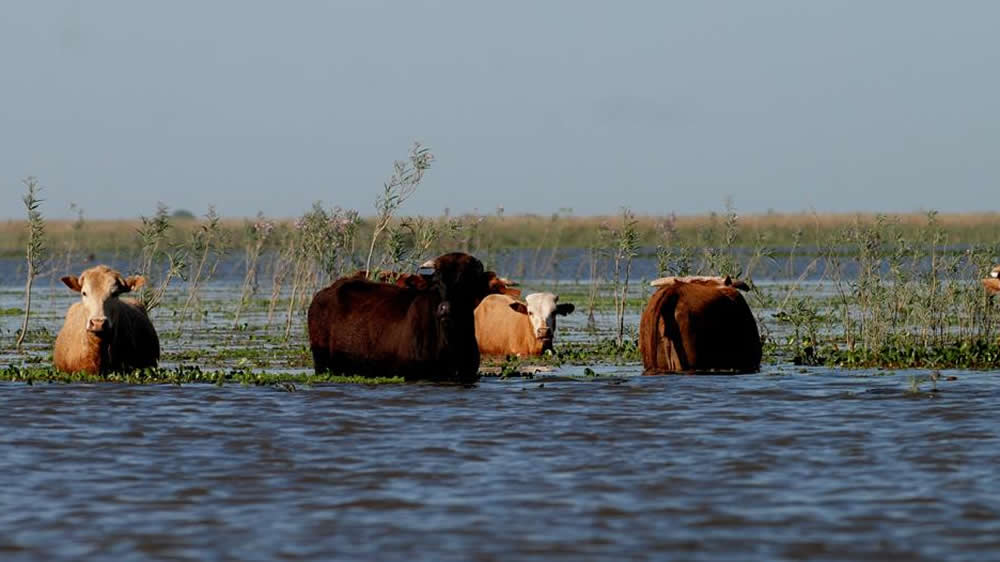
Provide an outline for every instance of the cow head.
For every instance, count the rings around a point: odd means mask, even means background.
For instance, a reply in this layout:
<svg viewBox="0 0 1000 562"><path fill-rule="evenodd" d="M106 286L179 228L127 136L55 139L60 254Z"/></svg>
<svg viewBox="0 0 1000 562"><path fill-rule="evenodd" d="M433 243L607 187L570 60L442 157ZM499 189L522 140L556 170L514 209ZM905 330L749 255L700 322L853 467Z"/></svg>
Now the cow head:
<svg viewBox="0 0 1000 562"><path fill-rule="evenodd" d="M992 269L988 278L982 279L983 284L991 293L1000 293L1000 266L997 266Z"/></svg>
<svg viewBox="0 0 1000 562"><path fill-rule="evenodd" d="M558 296L552 293L534 293L526 296L525 303L515 301L509 305L514 310L520 313L528 315L534 337L542 342L542 350L551 349L556 328L556 315L564 316L573 312L575 308L571 303L558 304Z"/></svg>
<svg viewBox="0 0 1000 562"><path fill-rule="evenodd" d="M517 283L506 278L500 277L493 271L487 271L486 274L488 278L489 292L491 294L502 294L510 296L515 299L520 297L521 293L520 289L513 288Z"/></svg>
<svg viewBox="0 0 1000 562"><path fill-rule="evenodd" d="M438 288L443 301L448 302L447 313L459 312L467 309L471 311L489 292L489 279L481 262L473 256L463 253L456 252L443 255L434 260L423 265L420 270L421 275L430 276L433 284Z"/></svg>
<svg viewBox="0 0 1000 562"><path fill-rule="evenodd" d="M111 308L112 300L117 298L120 294L137 289L145 284L145 278L141 276L122 277L120 273L106 266L101 265L85 270L79 277L73 276L67 276L60 278L71 290L81 293L82 302L86 312L86 331L101 336L113 330Z"/></svg>

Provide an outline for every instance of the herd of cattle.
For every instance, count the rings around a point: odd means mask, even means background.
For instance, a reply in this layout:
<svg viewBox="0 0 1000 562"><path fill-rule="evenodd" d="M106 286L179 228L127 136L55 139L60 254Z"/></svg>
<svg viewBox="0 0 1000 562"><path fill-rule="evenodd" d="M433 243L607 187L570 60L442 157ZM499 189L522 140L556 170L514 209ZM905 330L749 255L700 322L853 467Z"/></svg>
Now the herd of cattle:
<svg viewBox="0 0 1000 562"><path fill-rule="evenodd" d="M486 269L476 257L462 253L448 253L425 264L417 274L382 274L372 281L365 270L338 280L315 295L308 311L309 341L316 373L328 372L369 376L401 376L408 380L440 380L468 382L478 379L480 355L539 355L553 348L557 317L573 313L574 304L559 303L557 294L533 293L518 301L521 293L511 282ZM652 282L657 288L644 309L640 323L639 345L645 374L706 371L754 372L760 369L761 343L755 319L740 291L750 289L745 283L725 277L663 277ZM82 299L70 306L55 343L53 362L56 369L67 372L101 373L155 367L160 357L160 341L144 307L133 299L118 297L145 284L143 276L125 276L102 264L61 280ZM982 282L991 292L1000 293L1000 265Z"/></svg>

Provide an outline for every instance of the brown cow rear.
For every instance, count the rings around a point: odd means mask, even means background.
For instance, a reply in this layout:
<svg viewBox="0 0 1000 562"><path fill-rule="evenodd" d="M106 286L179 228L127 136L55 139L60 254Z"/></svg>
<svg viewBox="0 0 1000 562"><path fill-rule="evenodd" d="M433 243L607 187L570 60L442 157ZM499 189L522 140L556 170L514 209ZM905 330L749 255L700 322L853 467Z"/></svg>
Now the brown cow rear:
<svg viewBox="0 0 1000 562"><path fill-rule="evenodd" d="M468 254L452 253L439 257L434 263L434 272L426 289L417 289L370 281L354 277L341 279L316 294L309 308L308 317L310 343L316 373L329 372L368 376L402 376L409 380L424 379L469 382L477 379L480 357L475 338L473 308L488 292L488 278L480 261Z"/></svg>
<svg viewBox="0 0 1000 562"><path fill-rule="evenodd" d="M737 288L742 282L734 282L728 278L673 278L667 282L657 281L659 289L649 300L641 318L639 342L645 374L685 371L718 370L754 372L759 370L762 353L761 343L755 317Z"/></svg>
<svg viewBox="0 0 1000 562"><path fill-rule="evenodd" d="M67 276L61 279L70 289L81 293L81 301L71 305L55 343L53 363L56 369L66 372L86 372L94 374L137 369L156 366L160 355L158 336L144 308L133 299L119 299L118 295L138 288L145 283L144 277L136 276L123 278L120 273L103 264L84 271L79 277Z"/></svg>

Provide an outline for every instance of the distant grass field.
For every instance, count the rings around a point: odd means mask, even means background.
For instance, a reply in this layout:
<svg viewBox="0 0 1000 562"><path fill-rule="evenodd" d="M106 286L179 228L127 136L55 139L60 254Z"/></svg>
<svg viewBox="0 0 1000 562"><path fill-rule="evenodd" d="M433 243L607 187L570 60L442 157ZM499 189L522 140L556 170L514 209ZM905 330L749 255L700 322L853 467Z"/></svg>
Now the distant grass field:
<svg viewBox="0 0 1000 562"><path fill-rule="evenodd" d="M450 244L454 249L471 250L486 247L496 249L573 247L584 248L598 243L603 226L615 227L620 216L579 216L555 214L548 216L535 215L493 216L469 215L431 219L442 224L450 223ZM763 244L775 249L793 246L816 247L831 243L844 228L875 225L880 219L877 214L814 214L806 213L789 214L738 215L739 229L732 244L741 248ZM76 252L103 254L132 254L142 249L138 230L142 224L138 218L115 220L47 220L46 227L49 248L56 253L72 247ZM683 216L636 216L640 245L652 247L662 243L667 235L676 246L692 247L722 244L727 218L725 214ZM946 243L951 245L996 244L1000 239L1000 212L937 214L936 220L944 234ZM0 256L23 255L28 236L25 220L8 220L0 224ZM928 221L926 213L906 213L881 216L882 220L892 223L903 238L915 238ZM226 218L219 223L228 243L232 248L244 248L248 239L248 224L257 219ZM173 218L166 240L172 244L181 244L202 227L203 220ZM361 219L357 235L361 241L371 238L372 219ZM271 219L278 232L293 229L297 219ZM273 249L281 238L271 237L265 250Z"/></svg>

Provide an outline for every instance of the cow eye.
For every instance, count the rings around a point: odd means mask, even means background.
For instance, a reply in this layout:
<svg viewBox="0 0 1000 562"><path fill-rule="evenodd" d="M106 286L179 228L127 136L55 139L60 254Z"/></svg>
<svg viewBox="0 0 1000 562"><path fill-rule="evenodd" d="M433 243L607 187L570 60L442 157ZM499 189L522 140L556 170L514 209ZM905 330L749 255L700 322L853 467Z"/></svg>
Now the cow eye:
<svg viewBox="0 0 1000 562"><path fill-rule="evenodd" d="M87 296L87 292L86 291L82 291L81 294L84 298L85 297Z"/></svg>

